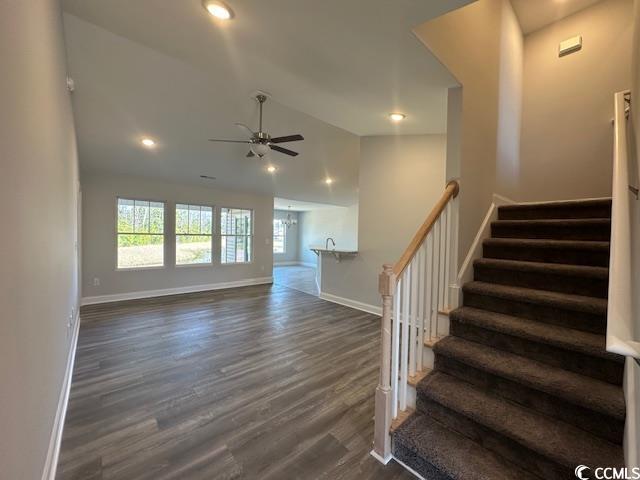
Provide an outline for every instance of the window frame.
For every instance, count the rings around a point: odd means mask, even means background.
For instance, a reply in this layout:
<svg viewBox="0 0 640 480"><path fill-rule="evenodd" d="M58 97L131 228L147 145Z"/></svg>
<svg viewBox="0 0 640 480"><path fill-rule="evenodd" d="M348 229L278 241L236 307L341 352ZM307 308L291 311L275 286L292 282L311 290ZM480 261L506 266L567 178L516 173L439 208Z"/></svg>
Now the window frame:
<svg viewBox="0 0 640 480"><path fill-rule="evenodd" d="M167 219L167 202L163 200L156 200L132 196L125 196L117 195L115 199L114 225L115 235L115 272L125 272L151 270L157 270L166 269L167 265L167 246L166 241ZM120 199L124 200L128 200L153 203L159 203L163 205L163 234L154 234L148 233L139 235L151 235L162 236L163 240L163 265L149 266L119 267L119 261L118 251L119 247L119 235L135 234L135 232L128 233L126 232L119 232L118 227L118 220L119 212L118 207Z"/></svg>
<svg viewBox="0 0 640 480"><path fill-rule="evenodd" d="M285 220L278 218L274 218L272 222L279 222L282 226L283 234L278 236L279 237L281 236L283 240L282 242L283 246L283 252L276 252L274 249L273 254L276 255L285 255L287 252L287 237L288 237L287 233L288 227L284 223ZM272 237L273 248L275 248L275 243L276 245L275 238L276 238L275 231L275 224L273 227L274 229Z"/></svg>
<svg viewBox="0 0 640 480"><path fill-rule="evenodd" d="M187 202L181 202L177 201L174 202L173 215L173 225L174 247L173 245L174 256L173 263L176 268L203 267L210 267L214 266L216 262L215 251L216 224L215 221L217 215L215 206L211 204L195 204ZM179 205L196 206L201 208L203 207L207 207L211 208L212 216L212 223L211 234L199 235L194 236L210 236L211 248L211 261L207 263L177 264L177 237L180 235L190 235L188 234L177 234L177 206Z"/></svg>
<svg viewBox="0 0 640 480"><path fill-rule="evenodd" d="M218 208L219 226L218 232L219 244L218 252L219 256L219 264L222 266L227 266L250 265L254 263L255 254L253 250L254 246L253 240L254 236L254 230L255 212L253 208L252 208L222 206ZM222 211L226 209L229 210L241 210L250 212L251 224L250 233L247 235L233 235L223 234L222 219ZM223 262L222 247L222 237L246 237L251 242L250 247L250 260L246 262L240 262L236 261L232 262Z"/></svg>

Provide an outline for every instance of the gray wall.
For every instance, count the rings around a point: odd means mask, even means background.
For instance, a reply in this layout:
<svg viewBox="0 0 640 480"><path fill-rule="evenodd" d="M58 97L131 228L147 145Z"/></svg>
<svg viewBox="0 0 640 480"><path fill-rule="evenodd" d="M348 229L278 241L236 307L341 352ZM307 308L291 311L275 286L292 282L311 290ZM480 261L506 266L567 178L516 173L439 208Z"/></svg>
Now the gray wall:
<svg viewBox="0 0 640 480"><path fill-rule="evenodd" d="M152 290L186 287L267 277L271 277L273 261L272 242L273 197L234 192L190 185L176 184L128 176L82 174L83 192L83 297L110 295ZM176 267L173 263L175 245L173 220L176 202L210 204L220 207L233 207L254 209L253 262L245 265L221 265L215 260L213 266L184 266ZM116 271L115 206L117 196L166 201L165 248L165 268L158 270ZM100 278L100 286L94 286L93 279ZM214 241L215 259L220 257ZM218 222L218 213L215 224L217 230Z"/></svg>
<svg viewBox="0 0 640 480"><path fill-rule="evenodd" d="M78 265L76 252L78 179L75 134L70 99L66 87L66 71L60 5L54 0L5 0L0 3L0 55L2 66L0 81L0 160L3 169L0 178L0 200L3 206L3 229L0 238L0 303L2 310L0 325L0 472L2 479L29 480L41 478L67 363L73 327L68 325L69 318L78 303Z"/></svg>
<svg viewBox="0 0 640 480"><path fill-rule="evenodd" d="M361 142L361 157L359 186L358 255L352 258L345 258L340 264L328 256L322 265L322 292L370 305L379 306L378 277L384 263L392 263L398 260L413 236L443 192L445 184L446 135L421 135L417 136L394 136L362 137Z"/></svg>
<svg viewBox="0 0 640 480"><path fill-rule="evenodd" d="M279 254L274 252L274 264L294 262L298 262L298 246L299 240L298 235L299 229L297 223L287 228L285 247L285 253ZM292 219L298 220L298 213L292 211L274 210L274 219L279 219L286 220L288 215L290 214Z"/></svg>
<svg viewBox="0 0 640 480"><path fill-rule="evenodd" d="M358 203L349 207L329 207L299 213L299 262L316 265L317 255L310 250L310 246L325 246L327 237L333 238L338 249L356 249L358 245Z"/></svg>
<svg viewBox="0 0 640 480"><path fill-rule="evenodd" d="M611 195L613 137L611 123L613 116L613 93L631 88L630 64L633 23L632 0L605 0L525 37L523 119L521 154L521 188L516 200L549 200L607 196ZM583 35L583 49L566 57L558 58L558 43L577 34Z"/></svg>

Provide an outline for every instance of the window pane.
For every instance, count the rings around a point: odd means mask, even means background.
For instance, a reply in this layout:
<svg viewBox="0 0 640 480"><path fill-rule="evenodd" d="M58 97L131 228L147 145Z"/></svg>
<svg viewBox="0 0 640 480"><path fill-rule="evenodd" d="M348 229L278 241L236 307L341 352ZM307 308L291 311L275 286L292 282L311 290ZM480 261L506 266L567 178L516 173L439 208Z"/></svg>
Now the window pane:
<svg viewBox="0 0 640 480"><path fill-rule="evenodd" d="M134 210L135 208L134 229L134 233L149 233L149 202L136 200L134 203L135 205Z"/></svg>
<svg viewBox="0 0 640 480"><path fill-rule="evenodd" d="M273 238L273 253L285 253L286 247L286 227L283 221L278 219L274 219L273 224L274 237Z"/></svg>
<svg viewBox="0 0 640 480"><path fill-rule="evenodd" d="M184 234L189 233L188 227L189 223L189 216L188 205L180 204L176 204L176 234Z"/></svg>
<svg viewBox="0 0 640 480"><path fill-rule="evenodd" d="M150 202L150 233L160 234L164 232L164 204L157 202Z"/></svg>
<svg viewBox="0 0 640 480"><path fill-rule="evenodd" d="M119 232L128 233L132 233L134 228L134 201L125 199L118 199L118 207L117 230Z"/></svg>
<svg viewBox="0 0 640 480"><path fill-rule="evenodd" d="M118 253L117 251L118 268L125 268L148 267L163 266L164 262L164 256L163 235L150 235L118 234Z"/></svg>
<svg viewBox="0 0 640 480"><path fill-rule="evenodd" d="M199 264L206 264L212 262L212 236L182 235L176 236L176 264L180 265Z"/></svg>
<svg viewBox="0 0 640 480"><path fill-rule="evenodd" d="M189 233L194 234L201 234L201 224L200 207L191 205L189 207Z"/></svg>
<svg viewBox="0 0 640 480"><path fill-rule="evenodd" d="M208 235L212 234L213 228L213 212L211 207L202 207L201 213L202 225L202 229L201 233L204 234L208 234Z"/></svg>
<svg viewBox="0 0 640 480"><path fill-rule="evenodd" d="M245 263L251 261L252 223L252 210L240 209L222 208L220 217L221 221L220 229L221 233L221 263Z"/></svg>

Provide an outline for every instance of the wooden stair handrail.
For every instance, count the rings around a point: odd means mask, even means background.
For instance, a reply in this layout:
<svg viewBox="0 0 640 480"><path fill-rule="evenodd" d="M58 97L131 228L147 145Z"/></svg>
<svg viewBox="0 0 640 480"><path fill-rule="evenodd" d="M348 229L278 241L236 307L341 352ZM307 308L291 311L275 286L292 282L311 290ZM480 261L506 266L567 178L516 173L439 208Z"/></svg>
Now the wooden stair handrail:
<svg viewBox="0 0 640 480"><path fill-rule="evenodd" d="M403 254L393 267L393 272L397 279L402 274L412 259L416 254L418 250L451 199L456 198L459 192L459 185L457 181L453 180L448 183L442 196L436 204L414 236L409 245Z"/></svg>

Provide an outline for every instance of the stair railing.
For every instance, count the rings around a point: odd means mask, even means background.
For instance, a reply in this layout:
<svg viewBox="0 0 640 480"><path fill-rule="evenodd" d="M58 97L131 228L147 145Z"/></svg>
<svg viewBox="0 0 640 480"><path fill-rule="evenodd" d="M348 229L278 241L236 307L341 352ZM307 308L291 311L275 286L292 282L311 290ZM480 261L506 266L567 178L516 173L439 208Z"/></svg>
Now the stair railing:
<svg viewBox="0 0 640 480"><path fill-rule="evenodd" d="M607 326L607 350L622 355L640 358L640 311L634 302L638 295L636 289L640 286L638 272L634 272L640 265L638 246L640 231L639 207L637 198L638 174L637 164L630 140L628 119L631 107L630 91L615 93L614 142L614 154L612 196L612 207Z"/></svg>
<svg viewBox="0 0 640 480"><path fill-rule="evenodd" d="M404 253L395 264L385 264L379 278L379 291L382 297L381 345L382 349L379 383L376 389L375 402L375 424L373 456L385 464L391 459L391 441L390 434L392 421L407 410L408 381L423 370L424 341L434 340L439 336L438 313L449 305L449 282L452 277L452 266L457 236L457 205L455 201L460 188L456 181L451 181L447 185L442 196L414 236Z"/></svg>

